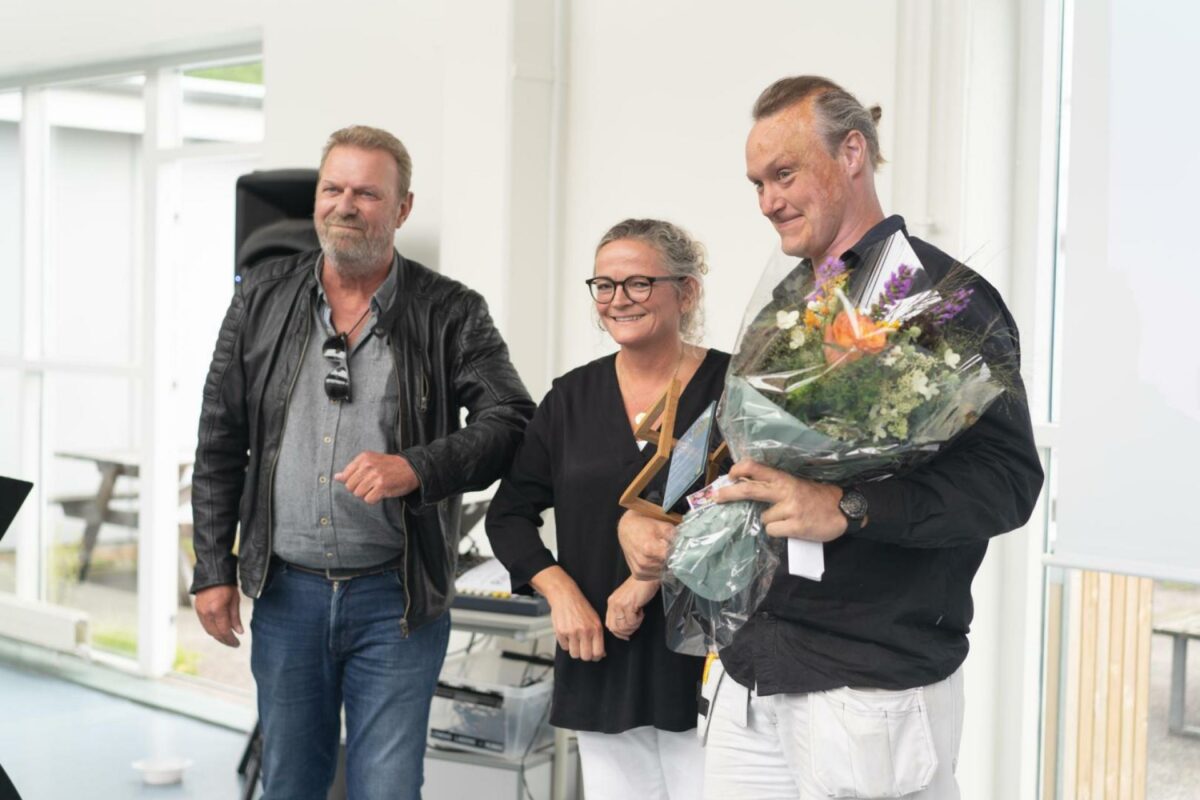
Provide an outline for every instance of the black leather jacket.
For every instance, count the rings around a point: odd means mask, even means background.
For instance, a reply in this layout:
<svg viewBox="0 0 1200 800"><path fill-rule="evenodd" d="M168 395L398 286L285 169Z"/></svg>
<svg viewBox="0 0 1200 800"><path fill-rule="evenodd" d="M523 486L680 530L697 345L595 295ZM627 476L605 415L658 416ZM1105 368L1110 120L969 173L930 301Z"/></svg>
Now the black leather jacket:
<svg viewBox="0 0 1200 800"><path fill-rule="evenodd" d="M408 631L440 615L452 601L462 492L484 488L503 474L535 409L479 294L410 260L400 257L396 297L391 307L376 324L375 333L387 337L400 383L400 404L391 451L405 455L420 479L420 488L403 499L405 583L410 601L402 624ZM272 484L290 396L312 326L316 261L319 251L266 261L245 273L223 322L204 389L192 490L196 563L192 593L213 585L241 583L244 593L257 598L264 588L272 546ZM460 408L468 409L467 425L460 428Z"/></svg>

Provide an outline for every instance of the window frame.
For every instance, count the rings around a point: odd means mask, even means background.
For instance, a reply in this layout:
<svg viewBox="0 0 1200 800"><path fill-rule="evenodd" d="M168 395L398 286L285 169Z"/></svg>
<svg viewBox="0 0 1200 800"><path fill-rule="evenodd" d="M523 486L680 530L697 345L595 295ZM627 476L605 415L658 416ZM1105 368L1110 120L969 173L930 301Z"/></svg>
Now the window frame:
<svg viewBox="0 0 1200 800"><path fill-rule="evenodd" d="M183 70L203 66L262 60L262 44L256 41L210 50L182 52L160 58L85 65L0 80L0 91L19 92L20 264L16 292L20 298L17 355L0 354L0 368L15 374L20 389L13 401L21 434L19 462L23 475L32 476L35 486L11 532L16 540L16 598L36 603L49 602L51 529L45 493L51 458L45 401L47 378L59 375L94 375L132 380L142 409L135 438L140 442L137 602L138 650L136 660L93 650L90 657L121 669L156 678L170 672L175 661L179 539L153 533L178 526L178 471L172 391L176 335L170 310L174 305L173 242L167 232L177 210L182 166L192 161L263 158L263 143L186 143L182 140ZM127 75L143 75L142 171L135 223L133 358L101 363L47 355L45 343L47 205L51 122L47 113L47 93L65 84L103 80Z"/></svg>

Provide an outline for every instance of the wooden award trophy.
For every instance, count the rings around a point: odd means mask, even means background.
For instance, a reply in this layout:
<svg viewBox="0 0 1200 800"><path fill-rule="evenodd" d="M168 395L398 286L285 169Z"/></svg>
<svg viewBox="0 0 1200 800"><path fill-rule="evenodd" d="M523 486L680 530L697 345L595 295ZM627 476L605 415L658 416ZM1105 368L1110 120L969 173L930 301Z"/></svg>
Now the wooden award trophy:
<svg viewBox="0 0 1200 800"><path fill-rule="evenodd" d="M677 498L671 499L664 507L646 500L640 496L649 484L670 460L672 451L676 444L673 434L681 389L678 379L673 379L665 392L644 415L635 433L638 438L657 446L656 452L622 494L618 503L624 508L635 511L649 517L674 524L681 522L683 516L668 511ZM728 446L723 442L716 450L707 454L704 463L705 484L711 483L716 478L720 462L726 455ZM687 438L700 423L705 422L711 430L711 415L706 422L703 414L682 438ZM699 474L698 470L685 485L691 485ZM708 431L705 431L705 447L706 451Z"/></svg>

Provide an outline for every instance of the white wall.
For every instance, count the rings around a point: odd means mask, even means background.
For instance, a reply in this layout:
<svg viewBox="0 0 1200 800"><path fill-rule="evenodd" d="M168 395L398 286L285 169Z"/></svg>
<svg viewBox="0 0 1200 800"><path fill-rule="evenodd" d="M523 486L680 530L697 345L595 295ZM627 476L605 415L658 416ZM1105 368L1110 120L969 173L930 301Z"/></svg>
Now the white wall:
<svg viewBox="0 0 1200 800"><path fill-rule="evenodd" d="M415 208L398 241L408 255L427 263L437 261L441 218L442 106L445 65L441 53L446 37L452 33L442 15L447 4L406 0L357 3L348 11L338 11L325 2L303 1L264 5L260 20L263 31L266 95L265 167L315 166L321 147L329 133L348 124L370 124L390 130L403 140L413 157ZM481 137L495 132L479 131Z"/></svg>
<svg viewBox="0 0 1200 800"><path fill-rule="evenodd" d="M571 5L563 242L561 261L562 346L556 364L560 371L610 350L606 337L596 332L583 280L590 276L594 246L607 227L628 216L660 216L682 225L709 248L711 270L707 283L707 343L726 350L732 348L745 304L770 253L778 247L778 237L758 210L755 193L745 176L744 143L751 124L750 109L759 92L780 76L808 73L829 74L869 104L881 103L884 149L891 138L896 42L894 5L869 2L762 2L735 13L727 3L659 2L575 2ZM890 174L885 167L879 182L884 205L890 206Z"/></svg>

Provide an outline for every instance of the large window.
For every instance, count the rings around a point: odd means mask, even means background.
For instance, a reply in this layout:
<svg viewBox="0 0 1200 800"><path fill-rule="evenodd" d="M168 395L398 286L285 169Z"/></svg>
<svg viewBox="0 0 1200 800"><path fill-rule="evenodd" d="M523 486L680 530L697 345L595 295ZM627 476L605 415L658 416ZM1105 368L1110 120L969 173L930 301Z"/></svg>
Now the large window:
<svg viewBox="0 0 1200 800"><path fill-rule="evenodd" d="M220 58L198 57L136 71L28 85L0 92L0 297L0 456L0 473L32 479L38 486L0 549L0 592L13 594L37 608L66 609L86 620L90 653L155 676L173 670L204 675L208 645L198 633L186 591L191 566L189 488L201 386L219 324L232 292L235 181L257 166L263 130L262 62L255 56L224 54ZM220 679L244 685L249 681L223 664Z"/></svg>

